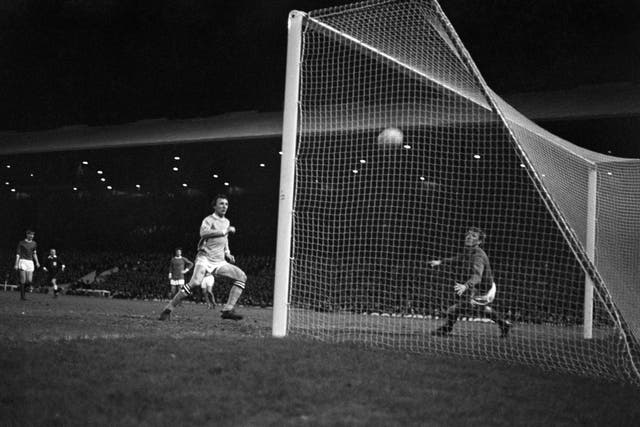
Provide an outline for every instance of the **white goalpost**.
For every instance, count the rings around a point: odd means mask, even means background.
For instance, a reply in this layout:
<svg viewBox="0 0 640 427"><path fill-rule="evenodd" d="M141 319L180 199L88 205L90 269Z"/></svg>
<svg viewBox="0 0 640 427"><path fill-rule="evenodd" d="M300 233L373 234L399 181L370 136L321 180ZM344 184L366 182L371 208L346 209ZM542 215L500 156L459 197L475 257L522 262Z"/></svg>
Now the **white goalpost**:
<svg viewBox="0 0 640 427"><path fill-rule="evenodd" d="M307 13L291 12L289 23L273 323L273 336L297 335L333 342L357 342L376 347L486 359L501 359L552 369L640 384L640 319L637 308L640 292L634 282L640 273L640 160L614 158L585 150L549 133L527 119L491 91L436 0L371 0ZM482 248L488 253L498 291L492 307L514 325L506 339L488 317L476 311L461 313L450 337L442 338L431 334L443 321L447 308L458 301L452 284L465 280L466 266L454 263L433 269L428 260L454 257L464 251L464 231L479 226L488 236Z"/></svg>
<svg viewBox="0 0 640 427"><path fill-rule="evenodd" d="M291 12L289 18L286 77L283 129L281 171L279 204L278 227L274 296L274 311L272 327L273 335L277 337L285 337L287 328L288 296L289 286L293 207L294 191L295 154L298 119L297 103L299 92L299 71L301 48L301 41L303 14L299 12Z"/></svg>
<svg viewBox="0 0 640 427"><path fill-rule="evenodd" d="M594 166L588 173L588 185L587 206L586 219L587 223L586 240L586 255L592 263L595 263L596 216L597 208L597 172ZM590 276L586 274L585 281L583 321L583 335L585 339L589 339L593 338L593 303L594 285Z"/></svg>

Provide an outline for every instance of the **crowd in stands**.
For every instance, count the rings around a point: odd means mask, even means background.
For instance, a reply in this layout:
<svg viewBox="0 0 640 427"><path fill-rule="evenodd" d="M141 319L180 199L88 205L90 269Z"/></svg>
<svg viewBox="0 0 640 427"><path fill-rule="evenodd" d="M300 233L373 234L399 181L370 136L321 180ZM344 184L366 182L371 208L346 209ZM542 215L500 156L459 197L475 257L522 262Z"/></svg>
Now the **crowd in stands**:
<svg viewBox="0 0 640 427"><path fill-rule="evenodd" d="M105 290L111 298L126 298L152 300L165 300L171 298L168 274L172 253L148 253L128 254L117 252L99 252L91 253L61 250L58 254L67 267L61 274L58 283L63 285L66 294L87 295L97 290ZM446 308L445 302L440 308L435 298L426 298L427 306L422 306L421 302L403 298L395 304L372 297L365 297L361 295L350 303L342 300L338 304L330 298L319 298L316 294L306 298L302 295L301 301L309 301L308 309L323 311L346 311L371 314L376 313L384 313L403 316L408 315L441 316ZM250 256L237 255L236 262L248 275L247 286L241 297L240 304L265 307L272 305L274 280L275 260L273 256L254 255ZM544 307L530 308L505 305L503 309L507 318L516 322L543 324L576 325L582 321L581 312L573 307L558 305L555 311L548 311ZM0 265L0 280L4 279L4 283L15 284L16 280L12 254L5 254L4 258L8 261ZM225 303L231 283L218 278L213 290L217 303ZM46 289L44 272L37 272L34 284L36 288ZM190 298L195 302L205 301L198 286ZM194 260L194 254L184 254L189 260ZM191 271L184 278L189 281Z"/></svg>
<svg viewBox="0 0 640 427"><path fill-rule="evenodd" d="M58 283L62 285L66 294L86 294L88 290L106 290L112 298L128 298L158 300L170 298L170 288L168 274L172 253L150 253L128 254L116 252L101 252L91 253L61 250L58 255L67 268L60 275ZM249 256L238 255L235 262L248 274L247 287L240 300L240 304L247 305L267 306L272 304L275 262L274 257L257 255ZM9 262L3 263L0 269L0 276L8 283L15 283L15 277L11 255L6 255ZM214 294L218 302L225 302L231 284L219 279L214 287ZM45 273L37 272L34 284L36 288L45 287ZM202 298L198 288L192 297L195 302ZM193 261L195 256L186 254L187 258ZM191 271L184 278L189 281Z"/></svg>

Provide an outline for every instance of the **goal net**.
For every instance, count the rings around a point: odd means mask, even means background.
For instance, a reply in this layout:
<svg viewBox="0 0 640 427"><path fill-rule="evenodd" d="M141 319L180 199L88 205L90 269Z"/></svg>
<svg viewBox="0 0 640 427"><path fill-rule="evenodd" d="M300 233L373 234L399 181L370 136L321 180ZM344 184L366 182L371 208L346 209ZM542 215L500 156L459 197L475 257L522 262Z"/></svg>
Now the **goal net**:
<svg viewBox="0 0 640 427"><path fill-rule="evenodd" d="M490 90L438 4L430 0L379 0L294 15L300 26L292 26L295 62L289 61L282 179L290 175L290 185L281 185L280 224L291 225L279 238L273 329L333 342L351 341L408 351L445 354L485 359L504 359L545 368L638 383L640 320L638 313L640 260L640 161L595 154L554 136L525 118ZM449 306L458 301L453 286L468 279L466 265L454 262L431 268L429 260L453 257L464 250L464 232L471 226L482 228L488 236L483 246L490 260L498 292L492 307L513 323L508 337L501 339L499 328L479 311L463 312L448 338L433 336ZM380 137L388 129L399 129L390 139Z"/></svg>

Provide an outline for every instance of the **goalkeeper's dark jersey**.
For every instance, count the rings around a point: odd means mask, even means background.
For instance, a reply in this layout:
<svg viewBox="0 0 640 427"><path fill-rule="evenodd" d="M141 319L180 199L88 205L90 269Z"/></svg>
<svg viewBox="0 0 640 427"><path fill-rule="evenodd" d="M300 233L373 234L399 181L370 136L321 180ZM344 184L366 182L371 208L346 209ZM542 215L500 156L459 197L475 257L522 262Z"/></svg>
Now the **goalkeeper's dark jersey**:
<svg viewBox="0 0 640 427"><path fill-rule="evenodd" d="M494 280L492 271L487 254L479 247L465 248L463 253L455 257L447 259L446 261L452 260L459 264L459 272L464 284L468 286L473 296L487 293L491 288Z"/></svg>
<svg viewBox="0 0 640 427"><path fill-rule="evenodd" d="M468 271L469 275L466 284L471 290L472 288L474 294L483 294L488 292L492 287L494 280L492 271L487 254L480 247L466 248L464 254L467 258L468 262Z"/></svg>

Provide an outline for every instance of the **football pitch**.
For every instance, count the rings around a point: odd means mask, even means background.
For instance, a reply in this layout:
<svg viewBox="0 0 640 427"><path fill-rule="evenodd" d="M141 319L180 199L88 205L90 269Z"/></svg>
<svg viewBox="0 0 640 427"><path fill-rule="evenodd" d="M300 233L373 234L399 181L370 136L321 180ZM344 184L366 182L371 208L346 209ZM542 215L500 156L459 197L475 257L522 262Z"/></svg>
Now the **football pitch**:
<svg viewBox="0 0 640 427"><path fill-rule="evenodd" d="M28 301L21 302L17 293L0 291L0 426L122 425L126 426L193 425L249 426L346 425L509 426L640 425L639 390L633 387L511 364L367 348L349 343L334 344L294 337L279 340L271 337L271 309L239 307L246 318L238 322L220 320L219 310L207 310L203 304L187 303L177 309L169 323L155 320L165 302L67 296L55 299L45 294L28 294Z"/></svg>

